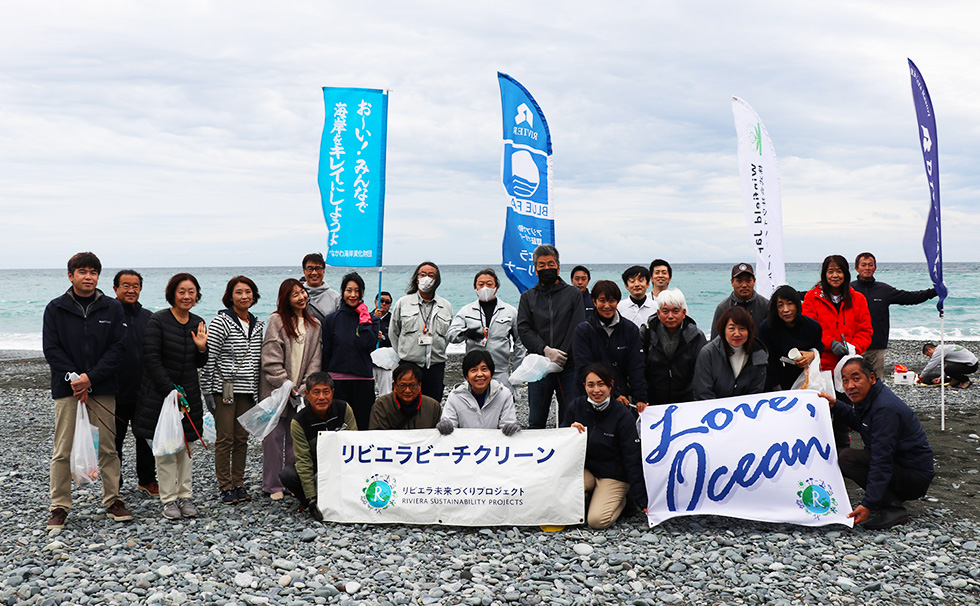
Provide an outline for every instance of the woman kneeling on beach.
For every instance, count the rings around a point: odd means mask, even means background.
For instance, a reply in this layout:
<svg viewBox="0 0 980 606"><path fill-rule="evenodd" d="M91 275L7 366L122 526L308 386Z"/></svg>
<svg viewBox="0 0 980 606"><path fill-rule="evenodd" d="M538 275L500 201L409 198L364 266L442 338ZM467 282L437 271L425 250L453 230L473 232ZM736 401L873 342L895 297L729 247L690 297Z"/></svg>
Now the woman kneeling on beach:
<svg viewBox="0 0 980 606"><path fill-rule="evenodd" d="M203 411L198 369L204 367L208 358L208 333L204 321L189 310L201 299L199 283L192 274L180 273L172 277L166 286L165 297L172 307L154 313L148 321L144 338L144 373L134 421L134 432L138 438L152 440L165 398L176 388L182 388L189 410L182 421L184 438L187 444L198 439L203 426ZM197 516L198 512L192 501L191 464L188 446L171 455L155 456L160 498L163 505L163 516L169 520Z"/></svg>
<svg viewBox="0 0 980 606"><path fill-rule="evenodd" d="M592 528L603 529L612 525L619 517L630 499L637 508L646 508L647 498L642 469L640 443L633 414L627 407L611 404L613 381L610 371L602 364L592 364L584 369L586 396L576 398L569 403L563 425L574 427L580 432L588 431L584 476L586 494L591 496L587 514L587 523Z"/></svg>
<svg viewBox="0 0 980 606"><path fill-rule="evenodd" d="M462 371L466 382L459 385L448 395L441 419L435 427L444 435L449 435L456 427L467 428L500 429L508 437L521 429L517 422L513 395L510 389L492 377L495 369L492 357L487 350L473 350L465 355L462 362Z"/></svg>

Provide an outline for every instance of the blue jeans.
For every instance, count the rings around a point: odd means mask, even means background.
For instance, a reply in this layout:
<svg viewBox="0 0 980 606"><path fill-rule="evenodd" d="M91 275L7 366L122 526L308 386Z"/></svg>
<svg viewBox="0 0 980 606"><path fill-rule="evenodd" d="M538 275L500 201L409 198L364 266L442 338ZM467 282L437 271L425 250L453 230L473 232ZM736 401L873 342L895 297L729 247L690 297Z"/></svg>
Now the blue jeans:
<svg viewBox="0 0 980 606"><path fill-rule="evenodd" d="M574 366L569 359L561 373L550 373L540 380L528 384L529 410L529 429L543 429L546 425L553 394L558 400L558 425L560 426L564 419L567 403L576 397L576 380Z"/></svg>

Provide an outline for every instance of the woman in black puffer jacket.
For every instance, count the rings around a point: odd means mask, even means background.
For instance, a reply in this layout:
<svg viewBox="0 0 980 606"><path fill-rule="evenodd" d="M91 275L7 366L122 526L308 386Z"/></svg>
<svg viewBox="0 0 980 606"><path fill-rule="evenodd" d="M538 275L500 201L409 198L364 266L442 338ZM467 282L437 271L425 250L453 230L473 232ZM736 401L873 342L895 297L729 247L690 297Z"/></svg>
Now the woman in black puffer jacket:
<svg viewBox="0 0 980 606"><path fill-rule="evenodd" d="M134 422L134 432L138 438L152 439L164 400L177 385L183 388L190 411L190 421L184 416L183 427L185 440L189 443L197 439L203 427L202 399L197 370L207 363L207 330L204 321L189 311L201 298L199 283L190 273L180 273L171 278L166 288L166 298L171 307L154 313L148 321L144 338L144 372ZM197 516L197 511L191 500L191 461L186 448L173 455L155 456L161 501L164 505L163 516L168 519Z"/></svg>
<svg viewBox="0 0 980 606"><path fill-rule="evenodd" d="M325 317L322 326L322 348L323 356L322 369L328 372L334 381L335 397L348 403L354 412L358 428L364 430L368 428L375 397L373 369L370 353L376 348L378 342L379 320L370 314L363 300L365 286L362 278L355 271L343 277L340 284L342 296L341 305L337 311Z"/></svg>

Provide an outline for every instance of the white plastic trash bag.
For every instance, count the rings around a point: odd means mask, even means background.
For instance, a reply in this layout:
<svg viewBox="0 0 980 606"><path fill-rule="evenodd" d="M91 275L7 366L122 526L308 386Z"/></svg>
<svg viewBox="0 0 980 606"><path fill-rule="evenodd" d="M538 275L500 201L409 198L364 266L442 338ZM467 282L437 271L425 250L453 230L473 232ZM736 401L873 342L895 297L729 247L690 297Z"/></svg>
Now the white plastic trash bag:
<svg viewBox="0 0 980 606"><path fill-rule="evenodd" d="M262 440L274 429L288 401L293 385L292 381L286 380L283 385L272 391L271 395L238 417L238 422L256 439Z"/></svg>
<svg viewBox="0 0 980 606"><path fill-rule="evenodd" d="M535 382L541 379L548 373L560 372L562 368L561 366L552 362L544 356L536 354L527 354L520 365L508 378L509 382L513 385L518 385L524 383Z"/></svg>
<svg viewBox="0 0 980 606"><path fill-rule="evenodd" d="M386 370L392 370L396 368L400 361L399 357L393 348L389 347L382 348L377 348L371 352L371 357L373 365Z"/></svg>
<svg viewBox="0 0 980 606"><path fill-rule="evenodd" d="M820 372L820 355L818 351L813 349L814 358L811 362L801 373L790 388L791 390L801 389L814 390L820 392L833 393L833 384L828 382L829 371ZM799 357L800 353L796 348L789 351L789 356L782 361L789 360L793 361Z"/></svg>
<svg viewBox="0 0 980 606"><path fill-rule="evenodd" d="M378 398L388 394L392 392L392 379L393 371L375 366L373 368L374 383L375 383Z"/></svg>
<svg viewBox="0 0 980 606"><path fill-rule="evenodd" d="M77 404L75 430L72 447L70 454L70 467L72 476L78 486L84 486L93 482L98 478L99 473L97 451L99 435L98 428L90 424L87 406L80 401Z"/></svg>
<svg viewBox="0 0 980 606"><path fill-rule="evenodd" d="M214 417L210 411L205 409L203 416L203 439L206 444L208 443L212 444L216 443L216 426Z"/></svg>
<svg viewBox="0 0 980 606"><path fill-rule="evenodd" d="M182 416L179 410L178 403L179 393L173 389L164 400L155 429L152 445L153 456L164 456L176 454L185 446L182 422Z"/></svg>

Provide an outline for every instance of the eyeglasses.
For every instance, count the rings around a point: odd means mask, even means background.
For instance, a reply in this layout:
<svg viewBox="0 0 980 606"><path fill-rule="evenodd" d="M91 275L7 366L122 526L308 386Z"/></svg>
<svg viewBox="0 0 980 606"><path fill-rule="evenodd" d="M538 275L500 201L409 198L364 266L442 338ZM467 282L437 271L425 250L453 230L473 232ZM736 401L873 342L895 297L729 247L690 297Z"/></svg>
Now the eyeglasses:
<svg viewBox="0 0 980 606"><path fill-rule="evenodd" d="M393 302L392 301L391 299L380 299L380 303L382 304L389 305Z"/></svg>
<svg viewBox="0 0 980 606"><path fill-rule="evenodd" d="M420 388L420 383L416 382L411 383L396 383L395 388L400 391L413 390Z"/></svg>
<svg viewBox="0 0 980 606"><path fill-rule="evenodd" d="M313 273L318 272L322 272L325 270L325 266L315 266L309 265L304 267L304 271L305 271Z"/></svg>

